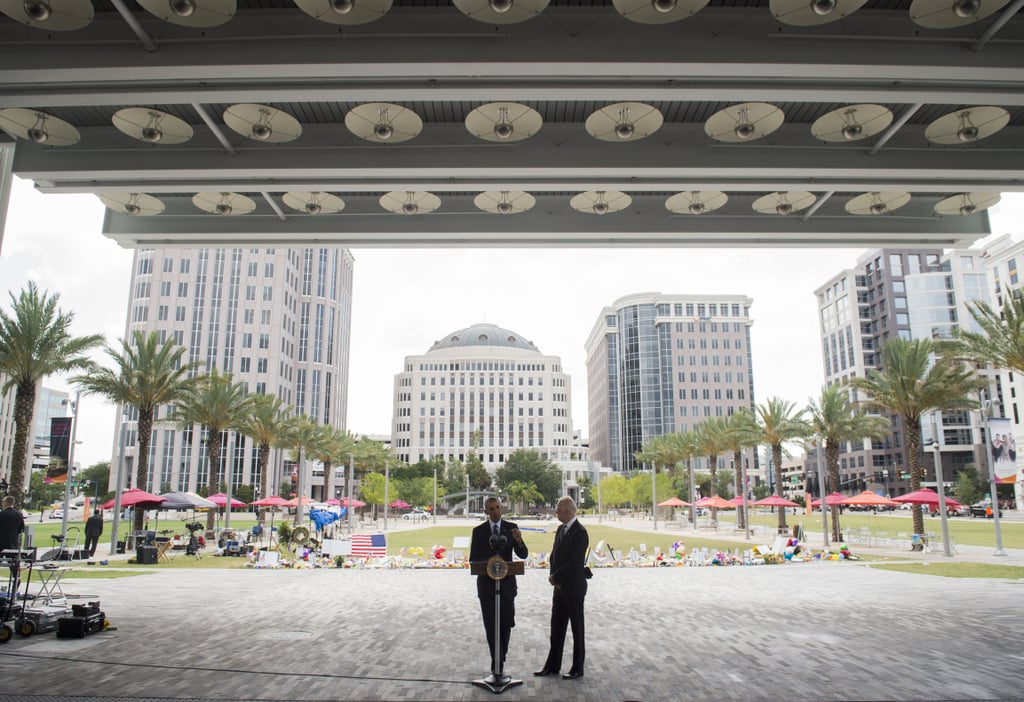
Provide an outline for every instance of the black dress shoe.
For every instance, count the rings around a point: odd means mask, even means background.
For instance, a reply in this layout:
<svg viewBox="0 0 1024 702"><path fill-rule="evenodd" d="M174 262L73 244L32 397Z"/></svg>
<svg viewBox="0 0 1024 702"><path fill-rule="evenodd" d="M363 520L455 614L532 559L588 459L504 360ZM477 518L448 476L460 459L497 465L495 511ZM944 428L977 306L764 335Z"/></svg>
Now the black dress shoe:
<svg viewBox="0 0 1024 702"><path fill-rule="evenodd" d="M567 673L562 675L562 679L569 680L575 679L583 677L583 672L570 671Z"/></svg>
<svg viewBox="0 0 1024 702"><path fill-rule="evenodd" d="M558 675L558 671L546 669L541 669L533 673L534 676L539 677Z"/></svg>

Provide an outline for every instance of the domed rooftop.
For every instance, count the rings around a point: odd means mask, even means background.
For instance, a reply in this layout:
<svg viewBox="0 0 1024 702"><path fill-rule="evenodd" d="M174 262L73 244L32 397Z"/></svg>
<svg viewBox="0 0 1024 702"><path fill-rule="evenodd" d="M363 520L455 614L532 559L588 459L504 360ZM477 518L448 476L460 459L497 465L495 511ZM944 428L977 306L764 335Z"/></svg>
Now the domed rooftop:
<svg viewBox="0 0 1024 702"><path fill-rule="evenodd" d="M490 346L515 348L540 353L533 343L516 333L492 324L480 323L451 333L435 343L429 350L432 351L451 348L475 346Z"/></svg>

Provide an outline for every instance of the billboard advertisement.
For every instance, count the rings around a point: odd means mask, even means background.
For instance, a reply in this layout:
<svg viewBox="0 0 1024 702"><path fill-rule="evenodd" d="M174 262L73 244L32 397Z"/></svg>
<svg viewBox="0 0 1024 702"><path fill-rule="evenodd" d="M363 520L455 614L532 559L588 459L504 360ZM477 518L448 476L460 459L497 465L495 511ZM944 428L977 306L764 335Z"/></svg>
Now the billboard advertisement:
<svg viewBox="0 0 1024 702"><path fill-rule="evenodd" d="M1016 462L1016 449L1011 420L1007 418L989 418L988 423L989 432L988 443L988 448L991 461L991 468L995 482L999 484L1014 484L1017 475Z"/></svg>

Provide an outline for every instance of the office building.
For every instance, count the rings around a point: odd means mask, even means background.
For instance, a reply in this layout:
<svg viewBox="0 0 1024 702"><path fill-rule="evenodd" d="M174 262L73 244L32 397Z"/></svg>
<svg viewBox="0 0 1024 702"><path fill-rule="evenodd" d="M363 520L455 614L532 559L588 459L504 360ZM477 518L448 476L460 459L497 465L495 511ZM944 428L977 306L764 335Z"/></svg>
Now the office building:
<svg viewBox="0 0 1024 702"><path fill-rule="evenodd" d="M348 250L326 248L140 249L135 252L126 333L158 331L161 340L172 339L187 349L185 358L202 363L200 373L215 369L246 385L250 393L274 394L319 424L346 428L353 261ZM150 491L193 490L208 483L209 468L205 448L205 431L198 427L179 429L167 419L166 408L161 408L154 426L149 459L149 485L138 486ZM249 439L230 431L224 442L220 475L231 465L231 485L259 484L258 451ZM112 466L118 467L118 437L123 441L125 484L133 487L135 481L136 415L127 407L115 442ZM282 477L291 473L282 451L274 449L270 465L270 489L275 493ZM318 480L306 483L315 489Z"/></svg>
<svg viewBox="0 0 1024 702"><path fill-rule="evenodd" d="M754 395L750 335L752 298L738 295L666 295L659 293L642 293L623 297L602 310L586 342L589 413L590 459L620 472L638 469L634 456L649 440L661 435L692 430L708 417L728 417L741 408L754 408ZM730 457L720 457L720 467L728 467ZM705 469L706 459L699 459L698 467Z"/></svg>
<svg viewBox="0 0 1024 702"><path fill-rule="evenodd" d="M393 451L402 460L412 464L439 456L447 460L465 461L470 452L474 450L488 469L494 471L516 450L534 450L550 460L568 459L573 449L570 379L557 356L545 355L522 335L492 324L480 323L445 335L422 355L406 357L403 371L394 377Z"/></svg>

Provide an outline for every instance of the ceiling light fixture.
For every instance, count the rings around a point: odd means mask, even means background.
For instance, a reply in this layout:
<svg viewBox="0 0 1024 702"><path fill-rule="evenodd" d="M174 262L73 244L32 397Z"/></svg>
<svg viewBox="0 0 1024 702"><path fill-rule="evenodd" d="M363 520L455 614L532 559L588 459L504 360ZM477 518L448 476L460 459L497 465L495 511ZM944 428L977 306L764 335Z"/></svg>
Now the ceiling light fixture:
<svg viewBox="0 0 1024 702"><path fill-rule="evenodd" d="M875 191L863 193L852 198L845 204L845 210L850 214L858 216L878 216L890 214L908 204L912 198L909 192L887 192Z"/></svg>
<svg viewBox="0 0 1024 702"><path fill-rule="evenodd" d="M512 212L514 208L509 199L509 191L500 191L501 198L495 207L499 214L508 214Z"/></svg>
<svg viewBox="0 0 1024 702"><path fill-rule="evenodd" d="M596 191L597 201L592 206L592 212L599 215L603 215L608 212L609 208L608 204L605 200L605 191Z"/></svg>
<svg viewBox="0 0 1024 702"><path fill-rule="evenodd" d="M513 0L488 0L488 4L491 10L499 14L503 14L509 11L513 6Z"/></svg>
<svg viewBox="0 0 1024 702"><path fill-rule="evenodd" d="M670 196L665 200L665 208L676 215L704 215L721 208L728 200L728 196L720 191L683 191Z"/></svg>
<svg viewBox="0 0 1024 702"><path fill-rule="evenodd" d="M777 214L784 216L791 214L793 210L793 205L785 200L785 194L780 198L780 202L776 205L775 210Z"/></svg>
<svg viewBox="0 0 1024 702"><path fill-rule="evenodd" d="M50 18L52 14L52 8L50 4L44 0L25 0L23 3L23 8L25 12L33 21L42 22Z"/></svg>
<svg viewBox="0 0 1024 702"><path fill-rule="evenodd" d="M970 116L971 112L967 109L957 114L960 121L960 126L957 131L957 139L961 142L971 142L978 139L980 132L979 128L971 122Z"/></svg>
<svg viewBox="0 0 1024 702"><path fill-rule="evenodd" d="M942 216L968 216L977 214L993 206L999 202L1001 197L999 193L995 192L975 191L954 194L938 202L934 207L935 214Z"/></svg>
<svg viewBox="0 0 1024 702"><path fill-rule="evenodd" d="M629 119L629 107L625 106L620 109L618 119L615 126L615 134L621 139L628 139L632 137L635 132L635 126Z"/></svg>
<svg viewBox="0 0 1024 702"><path fill-rule="evenodd" d="M311 215L319 215L322 211L322 206L319 201L320 192L312 192L310 195L310 199L305 203L304 210Z"/></svg>
<svg viewBox="0 0 1024 702"><path fill-rule="evenodd" d="M379 118L373 129L374 135L379 139L385 141L389 140L394 135L394 129L389 119L389 108L381 108L379 112Z"/></svg>
<svg viewBox="0 0 1024 702"><path fill-rule="evenodd" d="M131 217L158 215L164 211L164 204L159 199L144 193L103 193L98 196L106 207L119 214Z"/></svg>
<svg viewBox="0 0 1024 702"><path fill-rule="evenodd" d="M872 202L869 208L872 215L882 215L888 211L888 206L881 199L880 193L876 192L871 192L871 198Z"/></svg>
<svg viewBox="0 0 1024 702"><path fill-rule="evenodd" d="M981 8L981 4L980 0L956 0L953 4L953 11L956 16L962 18L967 18L975 16Z"/></svg>
<svg viewBox="0 0 1024 702"><path fill-rule="evenodd" d="M163 137L163 132L160 128L160 123L163 113L150 111L148 123L141 130L140 134L143 141L154 143L161 141Z"/></svg>
<svg viewBox="0 0 1024 702"><path fill-rule="evenodd" d="M755 126L750 120L749 115L749 111L747 107L740 107L737 113L737 122L733 131L736 137L742 140L746 140L753 136L755 132Z"/></svg>
<svg viewBox="0 0 1024 702"><path fill-rule="evenodd" d="M825 16L831 13L838 7L838 0L811 0L810 5L812 12L816 15L821 16Z"/></svg>
<svg viewBox="0 0 1024 702"><path fill-rule="evenodd" d="M415 201L415 193L412 191L406 191L406 200L402 206L402 212L405 214L414 214L418 212L419 208L418 204Z"/></svg>
<svg viewBox="0 0 1024 702"><path fill-rule="evenodd" d="M498 121L494 123L493 132L496 137L501 140L507 140L513 136L514 130L513 124L509 120L508 111L507 107L502 106L498 108Z"/></svg>
<svg viewBox="0 0 1024 702"><path fill-rule="evenodd" d="M220 215L229 215L232 213L233 209L229 201L231 193L221 193L221 200L215 206L215 212Z"/></svg>
<svg viewBox="0 0 1024 702"><path fill-rule="evenodd" d="M271 115L270 111L262 107L258 111L259 115L256 123L251 126L250 132L253 138L263 141L270 139L273 134L273 130L269 123Z"/></svg>
<svg viewBox="0 0 1024 702"><path fill-rule="evenodd" d="M849 108L843 112L843 125L841 131L843 137L848 140L855 140L860 138L864 131L862 125L858 123L855 116L856 112L856 108Z"/></svg>
<svg viewBox="0 0 1024 702"><path fill-rule="evenodd" d="M354 9L355 4L354 0L329 0L329 5L332 12L341 15L349 14Z"/></svg>
<svg viewBox="0 0 1024 702"><path fill-rule="evenodd" d="M139 214L142 209L138 203L138 193L131 193L128 202L125 203L122 209L123 213L129 216L134 216Z"/></svg>
<svg viewBox="0 0 1024 702"><path fill-rule="evenodd" d="M196 7L194 0L169 0L169 8L177 17L190 17L195 13Z"/></svg>
<svg viewBox="0 0 1024 702"><path fill-rule="evenodd" d="M48 141L50 135L46 127L46 122L50 115L39 112L35 112L36 121L27 131L28 138L35 143L42 144Z"/></svg>
<svg viewBox="0 0 1024 702"><path fill-rule="evenodd" d="M816 201L815 194L805 191L777 191L757 198L752 205L753 210L761 214L786 216L808 208Z"/></svg>
<svg viewBox="0 0 1024 702"><path fill-rule="evenodd" d="M651 7L657 12L662 14L669 13L677 7L677 0L651 0Z"/></svg>
<svg viewBox="0 0 1024 702"><path fill-rule="evenodd" d="M691 214L698 215L705 213L705 205L701 199L699 191L693 191L691 194L691 202L687 209Z"/></svg>

